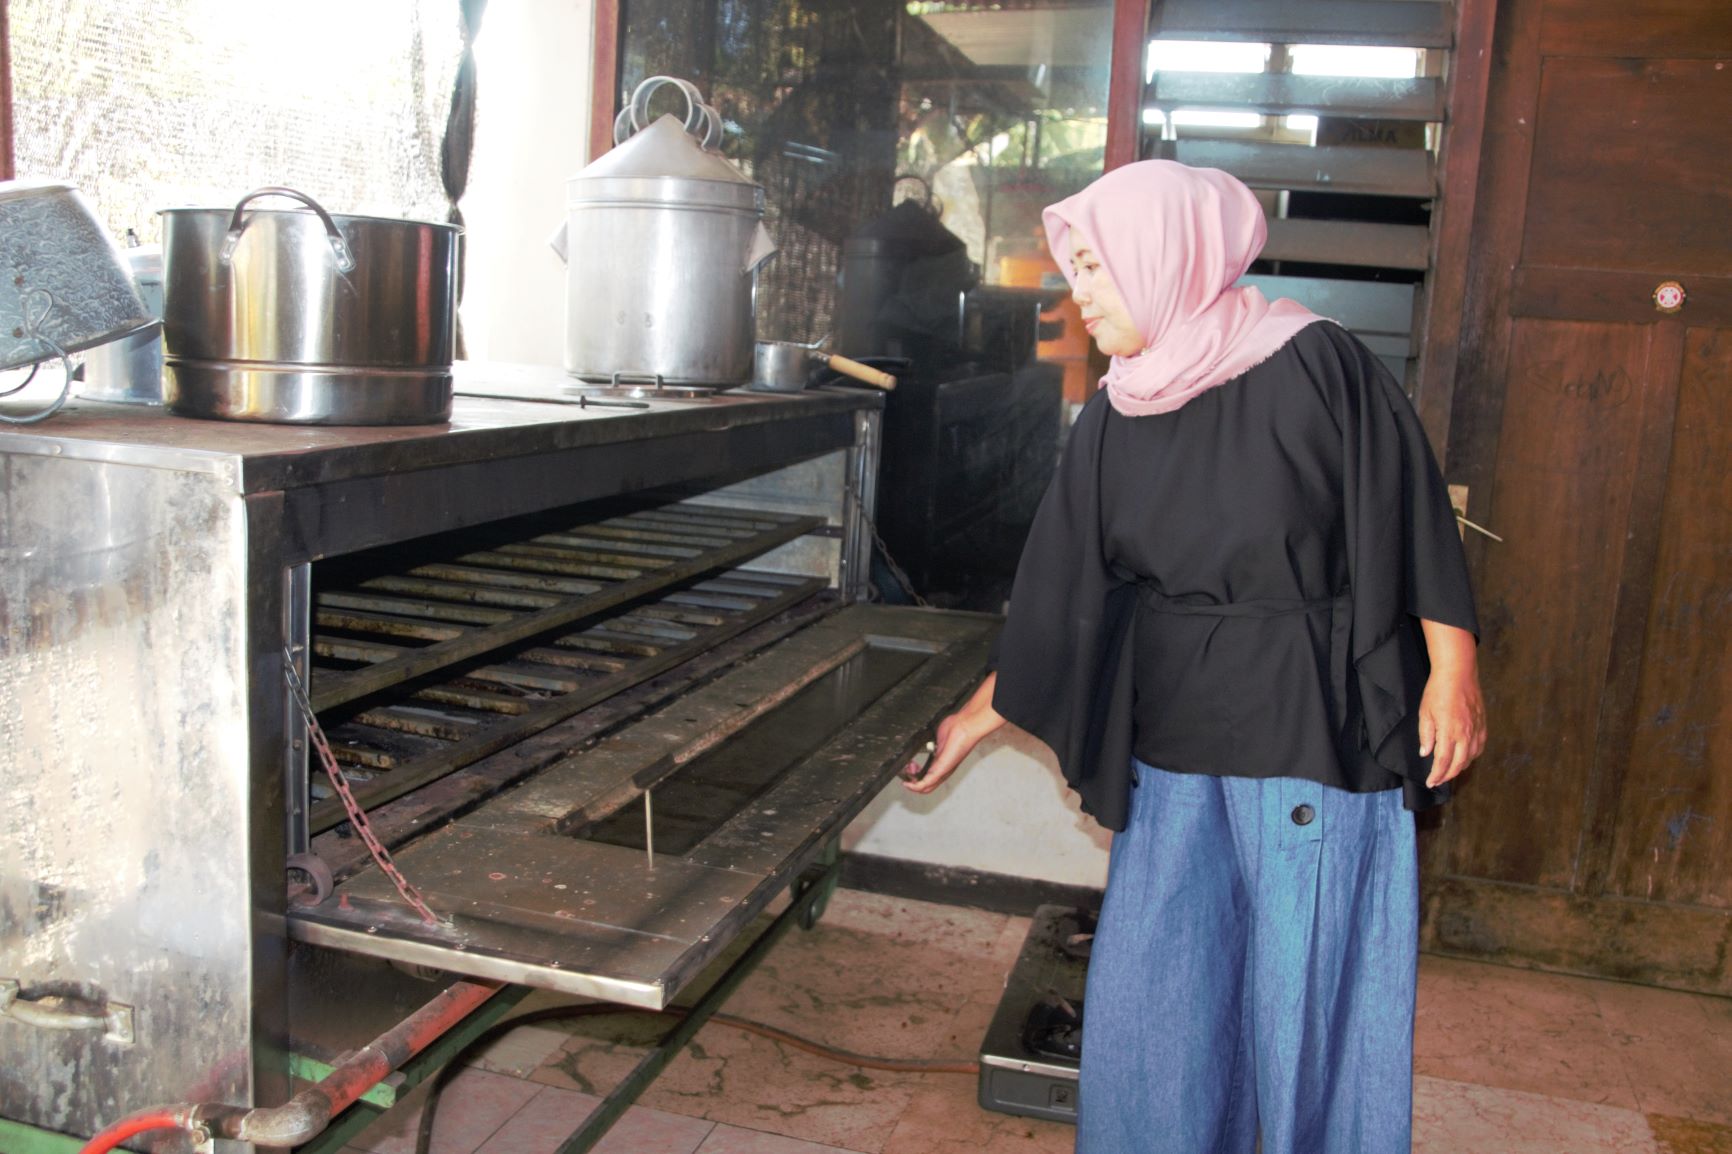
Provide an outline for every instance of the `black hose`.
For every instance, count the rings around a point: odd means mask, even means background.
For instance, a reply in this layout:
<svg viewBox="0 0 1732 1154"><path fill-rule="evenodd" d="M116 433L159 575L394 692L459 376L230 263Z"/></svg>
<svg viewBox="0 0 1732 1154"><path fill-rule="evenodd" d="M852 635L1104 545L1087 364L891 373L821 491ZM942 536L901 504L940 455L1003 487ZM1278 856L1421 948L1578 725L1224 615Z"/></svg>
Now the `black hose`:
<svg viewBox="0 0 1732 1154"><path fill-rule="evenodd" d="M8 389L0 390L0 397L10 396L21 391L35 379L41 366L41 361L31 365L28 374L20 384Z"/></svg>

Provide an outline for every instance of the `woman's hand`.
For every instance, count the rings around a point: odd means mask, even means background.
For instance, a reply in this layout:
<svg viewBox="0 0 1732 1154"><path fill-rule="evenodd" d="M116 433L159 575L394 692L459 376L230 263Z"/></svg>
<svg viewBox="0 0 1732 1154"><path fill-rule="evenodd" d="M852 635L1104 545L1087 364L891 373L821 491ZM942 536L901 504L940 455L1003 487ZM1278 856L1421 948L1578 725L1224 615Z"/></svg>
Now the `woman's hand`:
<svg viewBox="0 0 1732 1154"><path fill-rule="evenodd" d="M918 794L930 793L943 783L983 738L1005 724L1005 720L993 709L991 702L996 682L996 672L989 675L961 709L943 719L937 729L935 747L922 774L918 763L911 762L902 774L904 787Z"/></svg>
<svg viewBox="0 0 1732 1154"><path fill-rule="evenodd" d="M1432 671L1424 690L1419 708L1419 756L1433 755L1433 766L1425 784L1432 789L1454 779L1483 751L1487 735L1484 705L1477 673L1477 646L1472 634L1458 628L1422 619Z"/></svg>

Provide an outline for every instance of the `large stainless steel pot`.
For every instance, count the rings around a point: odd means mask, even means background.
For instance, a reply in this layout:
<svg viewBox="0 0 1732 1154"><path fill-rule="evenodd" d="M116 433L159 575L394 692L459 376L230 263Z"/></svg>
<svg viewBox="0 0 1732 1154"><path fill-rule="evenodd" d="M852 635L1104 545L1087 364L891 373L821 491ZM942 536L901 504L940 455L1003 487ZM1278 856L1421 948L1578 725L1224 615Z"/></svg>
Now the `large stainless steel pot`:
<svg viewBox="0 0 1732 1154"><path fill-rule="evenodd" d="M310 198L291 189L273 187L252 192L231 209L188 208L164 210L164 380L168 403L175 412L198 417L287 423L368 425L436 423L450 416L459 228L446 224L328 213ZM249 207L263 196L291 197L307 207L287 210Z"/></svg>
<svg viewBox="0 0 1732 1154"><path fill-rule="evenodd" d="M157 322L141 332L91 348L85 356L84 381L77 389L79 399L118 403L160 405L163 401L162 376L162 337L160 319L162 308L162 258L160 246L140 246L134 238L133 245L124 250L133 281L149 313Z"/></svg>
<svg viewBox="0 0 1732 1154"><path fill-rule="evenodd" d="M654 76L640 87L615 129L622 142L568 181L567 218L553 245L568 264L566 370L582 378L609 379L618 374L653 376L671 384L740 385L751 378L754 343L753 301L756 269L776 251L761 223L765 193L719 154L704 149L696 134L715 140L717 122L685 82ZM685 121L668 114L646 125L649 90L674 83L689 101Z"/></svg>

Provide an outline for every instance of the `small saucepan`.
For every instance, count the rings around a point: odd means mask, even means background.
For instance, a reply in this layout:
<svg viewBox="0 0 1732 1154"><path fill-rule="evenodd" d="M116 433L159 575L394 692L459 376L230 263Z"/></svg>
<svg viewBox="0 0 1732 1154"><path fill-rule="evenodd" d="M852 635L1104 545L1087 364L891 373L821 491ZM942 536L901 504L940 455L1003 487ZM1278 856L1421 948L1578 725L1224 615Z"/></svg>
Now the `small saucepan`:
<svg viewBox="0 0 1732 1154"><path fill-rule="evenodd" d="M849 358L824 352L812 345L778 341L757 341L755 349L752 389L761 391L792 392L803 390L809 382L814 365L824 365L834 372L885 390L894 389L897 380L894 376Z"/></svg>

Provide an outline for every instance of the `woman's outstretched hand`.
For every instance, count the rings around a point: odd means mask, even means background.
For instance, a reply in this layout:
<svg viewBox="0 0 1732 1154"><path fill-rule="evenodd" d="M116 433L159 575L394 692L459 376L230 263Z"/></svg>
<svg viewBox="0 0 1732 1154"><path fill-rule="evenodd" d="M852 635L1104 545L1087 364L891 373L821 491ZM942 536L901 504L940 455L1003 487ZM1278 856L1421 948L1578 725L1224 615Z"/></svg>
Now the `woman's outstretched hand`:
<svg viewBox="0 0 1732 1154"><path fill-rule="evenodd" d="M1424 690L1419 708L1419 756L1433 755L1433 766L1425 784L1433 789L1456 778L1484 749L1487 736L1486 715L1477 673L1477 648L1473 635L1461 629L1422 619L1432 670Z"/></svg>
<svg viewBox="0 0 1732 1154"><path fill-rule="evenodd" d="M991 705L996 681L996 672L988 676L961 709L943 719L937 729L935 745L923 772L917 762L911 762L901 775L905 788L920 794L930 793L943 783L983 738L1006 723Z"/></svg>

